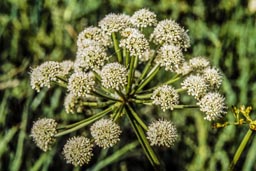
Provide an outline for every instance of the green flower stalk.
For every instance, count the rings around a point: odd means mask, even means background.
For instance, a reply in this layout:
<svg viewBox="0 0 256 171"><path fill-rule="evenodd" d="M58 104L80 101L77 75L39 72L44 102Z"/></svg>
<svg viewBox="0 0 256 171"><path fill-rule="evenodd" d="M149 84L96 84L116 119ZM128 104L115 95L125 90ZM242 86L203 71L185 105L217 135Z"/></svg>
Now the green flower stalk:
<svg viewBox="0 0 256 171"><path fill-rule="evenodd" d="M210 66L210 62L205 57L195 57L190 59L183 54L190 46L190 40L186 30L172 20L157 21L156 14L147 9L141 9L131 16L124 14L108 14L95 26L86 27L78 36L76 59L72 61L60 62L46 62L31 70L31 87L39 92L43 86L49 88L56 84L66 88L67 94L64 100L65 112L74 114L85 113L89 110L92 115L83 115L84 119L68 125L58 124L58 127L45 124L38 129L37 121L33 126L31 134L37 145L44 151L48 150L56 138L81 130L90 132L90 138L78 136L69 139L63 150L64 157L68 163L79 166L89 163L93 155L93 148L110 148L122 142L125 124L122 122L129 121L130 127L137 137L145 154L155 170L161 168L161 162L155 151L159 146L169 148L174 146L178 136L178 131L173 122L156 113L154 118L146 118L144 113L138 113L138 109L142 104L159 107L164 111L188 108L199 108L205 115L205 120L212 121L224 116L226 107L224 101L224 97L218 93L222 79L219 70ZM161 72L167 72L170 77L161 82L156 82L154 78ZM182 100L182 95L190 95L194 100L194 104L185 104ZM153 30L150 34L146 29Z"/></svg>

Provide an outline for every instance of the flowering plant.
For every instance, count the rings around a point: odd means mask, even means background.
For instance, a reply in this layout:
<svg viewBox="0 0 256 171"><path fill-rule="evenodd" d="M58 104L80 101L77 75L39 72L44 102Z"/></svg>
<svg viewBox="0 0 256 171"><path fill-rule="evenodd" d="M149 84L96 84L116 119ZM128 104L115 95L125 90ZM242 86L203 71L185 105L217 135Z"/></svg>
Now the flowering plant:
<svg viewBox="0 0 256 171"><path fill-rule="evenodd" d="M172 121L155 114L156 118L150 124L146 123L151 120L145 113L138 113L137 109L142 105L159 106L163 111L188 108L198 108L205 114L204 119L210 121L218 120L226 113L225 98L218 92L222 79L220 71L216 68L211 66L207 58L201 56L188 58L184 54L190 46L190 39L186 30L173 20L168 19L157 22L156 14L146 9L141 9L130 16L123 14L108 14L98 23L98 27L91 26L86 28L78 35L77 44L77 52L75 61L65 61L61 62L51 61L46 62L32 69L31 74L31 87L39 92L43 86L49 88L55 83L68 89L64 104L67 113L85 113L85 118L78 122L67 125L58 124L54 119L44 118L37 120L32 127L31 135L38 147L45 151L49 150L56 138L76 131L90 125L91 137L77 136L71 137L64 146L63 153L67 163L80 166L89 163L93 155L93 149L95 145L105 149L113 146L120 141L120 137L125 120L127 118L143 149L145 154L152 165L156 169L161 167L161 163L152 146L170 147L174 144L178 136L177 129ZM194 98L194 104L187 104L183 102L181 96L186 96L185 92ZM156 75L167 72L169 76L160 82L153 81ZM91 115L87 114L89 109L93 111Z"/></svg>

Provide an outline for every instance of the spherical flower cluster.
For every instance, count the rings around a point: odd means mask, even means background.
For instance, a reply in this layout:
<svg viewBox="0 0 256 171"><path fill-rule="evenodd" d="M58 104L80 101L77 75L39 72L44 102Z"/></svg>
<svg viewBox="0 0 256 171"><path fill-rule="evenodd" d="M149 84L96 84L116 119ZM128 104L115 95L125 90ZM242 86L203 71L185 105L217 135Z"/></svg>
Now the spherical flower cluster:
<svg viewBox="0 0 256 171"><path fill-rule="evenodd" d="M55 141L55 137L54 137L57 133L57 122L53 119L45 118L41 118L43 119L40 119L35 122L34 123L31 130L31 136L38 147L44 151L47 151L50 147Z"/></svg>
<svg viewBox="0 0 256 171"><path fill-rule="evenodd" d="M175 89L171 86L167 85L165 85L158 87L153 93L151 99L153 99L153 101L152 103L156 105L160 105L162 110L164 111L168 109L173 110L174 106L178 104L179 102L179 96Z"/></svg>
<svg viewBox="0 0 256 171"><path fill-rule="evenodd" d="M216 92L209 92L203 97L199 100L197 104L199 105L201 111L205 113L207 115L203 118L209 121L212 121L220 118L227 112L225 111L227 107L226 107L224 102L225 100L225 98L223 96Z"/></svg>
<svg viewBox="0 0 256 171"><path fill-rule="evenodd" d="M192 69L195 70L201 70L209 66L210 63L209 62L206 58L199 56L200 57L195 57L189 60L189 64Z"/></svg>
<svg viewBox="0 0 256 171"><path fill-rule="evenodd" d="M110 63L104 66L101 71L102 83L103 86L107 88L111 88L114 89L119 90L127 84L127 73L126 68L122 65L116 62L114 63Z"/></svg>
<svg viewBox="0 0 256 171"><path fill-rule="evenodd" d="M78 113L82 113L84 110L84 108L81 98L78 97L71 93L67 94L64 100L64 106L67 113L72 113L70 114Z"/></svg>
<svg viewBox="0 0 256 171"><path fill-rule="evenodd" d="M103 32L103 30L101 30L101 29L97 27L91 27L93 26L85 28L82 32L79 33L77 43L80 47L81 44L83 44L84 40L89 39L89 40L93 40L97 42L101 45L104 46L108 46L112 45L111 37Z"/></svg>
<svg viewBox="0 0 256 171"><path fill-rule="evenodd" d="M156 14L152 12L147 9L142 9L137 11L132 15L131 19L132 23L135 27L142 28L144 28L149 26L153 26L156 25L157 21L156 16Z"/></svg>
<svg viewBox="0 0 256 171"><path fill-rule="evenodd" d="M94 88L95 82L92 76L89 74L82 72L74 72L70 77L68 81L68 85L67 87L68 91L78 97L84 97L91 92Z"/></svg>
<svg viewBox="0 0 256 171"><path fill-rule="evenodd" d="M144 53L150 51L149 43L148 42L144 35L138 31L133 31L127 38L120 40L120 42L119 46L125 48L129 51L131 57L132 56L138 56L140 58L142 57Z"/></svg>
<svg viewBox="0 0 256 171"><path fill-rule="evenodd" d="M147 137L147 138L150 142L151 147L152 146L156 146L171 147L177 139L178 135L177 134L177 130L173 123L169 121L165 120L157 120L159 121L155 121L148 126Z"/></svg>
<svg viewBox="0 0 256 171"><path fill-rule="evenodd" d="M78 137L74 137L70 138L64 146L63 150L63 154L65 158L67 163L70 163L74 165L75 166L81 166L85 164L88 164L91 159L93 155L92 151L93 149L93 145L89 139L82 136L76 136Z"/></svg>
<svg viewBox="0 0 256 171"><path fill-rule="evenodd" d="M83 39L81 38L77 40L77 56L78 56L83 53L84 49L85 49L91 46L102 46L99 42L94 40L88 39Z"/></svg>
<svg viewBox="0 0 256 171"><path fill-rule="evenodd" d="M155 59L155 62L161 66L166 68L165 69L165 70L174 72L178 70L178 69L182 64L184 60L183 54L180 48L176 46L170 45L163 45L159 50Z"/></svg>
<svg viewBox="0 0 256 171"><path fill-rule="evenodd" d="M112 33L117 32L123 30L123 29L131 26L131 21L130 16L123 14L113 14L113 13L105 16L99 23L99 27L105 32L109 35Z"/></svg>
<svg viewBox="0 0 256 171"><path fill-rule="evenodd" d="M95 70L97 70L101 68L109 58L107 55L105 48L102 47L102 46L94 44L95 45L91 45L86 48L84 48L78 49L76 59L74 65L76 71L86 71L90 69Z"/></svg>
<svg viewBox="0 0 256 171"><path fill-rule="evenodd" d="M94 138L96 144L100 147L105 148L103 149L108 148L114 146L116 143L120 141L120 137L121 131L120 127L114 122L110 119L100 119L93 124L90 129L92 137Z"/></svg>
<svg viewBox="0 0 256 171"><path fill-rule="evenodd" d="M192 75L188 76L182 83L181 82L182 88L187 90L188 94L194 97L195 97L195 99L199 100L200 98L206 94L208 88L206 83L205 82L204 78L200 77L202 76L196 75Z"/></svg>
<svg viewBox="0 0 256 171"><path fill-rule="evenodd" d="M220 86L222 82L222 77L219 70L216 68L211 68L209 67L205 69L202 72L202 77L204 78L210 89L215 90L213 89L218 89Z"/></svg>
<svg viewBox="0 0 256 171"><path fill-rule="evenodd" d="M44 63L40 65L35 68L33 68L31 74L31 78L30 83L32 88L39 92L42 87L45 87L50 88L51 86L51 82L53 81L57 81L57 76L59 76L61 71L61 67L59 62L49 61L48 62L44 62Z"/></svg>
<svg viewBox="0 0 256 171"><path fill-rule="evenodd" d="M158 23L153 32L150 36L150 38L154 43L158 45L169 44L177 46L185 50L190 47L190 41L189 37L187 33L179 24L172 20L163 20Z"/></svg>

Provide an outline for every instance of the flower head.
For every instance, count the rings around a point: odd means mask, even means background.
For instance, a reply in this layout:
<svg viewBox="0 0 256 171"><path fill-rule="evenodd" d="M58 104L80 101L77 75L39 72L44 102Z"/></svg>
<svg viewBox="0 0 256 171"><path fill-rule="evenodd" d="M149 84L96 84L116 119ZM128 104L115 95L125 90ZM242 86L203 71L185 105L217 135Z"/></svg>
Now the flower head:
<svg viewBox="0 0 256 171"><path fill-rule="evenodd" d="M31 76L31 80L30 85L31 83L32 88L39 92L42 87L46 87L50 88L51 86L51 82L53 81L57 81L57 76L59 76L60 75L61 67L59 62L51 61L47 61L49 62L44 62L44 63L40 65L35 68L32 69Z"/></svg>
<svg viewBox="0 0 256 171"><path fill-rule="evenodd" d="M125 48L129 51L131 56L138 56L140 59L143 55L143 54L150 50L149 44L147 40L143 34L138 31L134 31L126 38L121 40L119 46Z"/></svg>
<svg viewBox="0 0 256 171"><path fill-rule="evenodd" d="M73 94L78 97L84 97L92 91L90 90L93 90L95 82L92 76L89 74L82 72L74 72L70 77L68 81L68 85L67 87L69 92Z"/></svg>
<svg viewBox="0 0 256 171"><path fill-rule="evenodd" d="M63 150L63 154L67 163L70 163L74 165L75 166L81 166L85 164L88 164L91 159L93 155L92 151L93 149L93 145L89 139L82 136L76 136L78 137L74 137L70 138L64 146Z"/></svg>
<svg viewBox="0 0 256 171"><path fill-rule="evenodd" d="M165 71L166 70L174 72L178 70L178 69L182 64L184 60L184 58L181 49L179 47L171 45L163 45L159 50L155 59L156 63L163 67L165 67Z"/></svg>
<svg viewBox="0 0 256 171"><path fill-rule="evenodd" d="M222 77L219 70L216 68L211 68L209 67L205 69L202 72L202 76L205 80L206 82L212 90L217 89L219 88L222 82Z"/></svg>
<svg viewBox="0 0 256 171"><path fill-rule="evenodd" d="M132 15L131 19L132 23L135 27L142 28L144 28L149 26L153 26L156 25L157 21L156 16L156 14L152 12L147 9L141 9L137 11Z"/></svg>
<svg viewBox="0 0 256 171"><path fill-rule="evenodd" d="M105 16L99 23L99 27L105 32L109 35L112 33L121 31L122 30L132 25L131 24L130 16L123 14L113 14L113 13Z"/></svg>
<svg viewBox="0 0 256 171"><path fill-rule="evenodd" d="M77 56L78 56L83 53L84 49L85 49L91 46L103 46L97 41L89 39L84 39L86 38L82 39L81 38L77 40Z"/></svg>
<svg viewBox="0 0 256 171"><path fill-rule="evenodd" d="M197 56L199 57L195 57L189 60L189 64L192 69L195 70L201 70L209 66L210 63L209 62L205 57Z"/></svg>
<svg viewBox="0 0 256 171"><path fill-rule="evenodd" d="M154 43L158 45L169 44L177 46L185 50L190 47L190 41L189 37L187 33L179 24L172 20L163 20L158 23L153 32L150 36L150 38Z"/></svg>
<svg viewBox="0 0 256 171"><path fill-rule="evenodd" d="M121 140L119 139L121 132L121 131L120 127L114 122L110 119L100 119L93 124L90 129L92 135L95 141L95 142L99 147L106 148L112 147L114 145Z"/></svg>
<svg viewBox="0 0 256 171"><path fill-rule="evenodd" d="M93 26L89 27L88 27L84 29L80 34L79 32L78 39L78 44L84 43L82 42L87 39L93 40L97 42L101 45L104 46L108 46L112 45L111 37L103 32L103 30L101 30L101 29L97 27L91 27Z"/></svg>
<svg viewBox="0 0 256 171"><path fill-rule="evenodd" d="M97 70L101 68L109 58L105 50L102 46L95 44L91 45L87 46L89 47L78 49L76 59L74 65L76 71L86 71L90 69L95 70Z"/></svg>
<svg viewBox="0 0 256 171"><path fill-rule="evenodd" d="M127 83L127 73L126 68L122 65L116 62L114 63L110 63L104 66L101 71L102 83L103 86L107 88L110 88L118 90L122 87L124 87Z"/></svg>
<svg viewBox="0 0 256 171"><path fill-rule="evenodd" d="M56 140L54 136L57 134L57 122L53 119L45 118L41 118L43 119L40 119L35 122L34 123L31 130L31 136L38 147L44 151L47 151L50 147L55 141Z"/></svg>
<svg viewBox="0 0 256 171"><path fill-rule="evenodd" d="M153 104L160 105L162 110L164 111L168 109L173 110L175 104L176 106L179 102L179 96L175 89L171 86L167 85L164 85L159 87L153 92L151 99L153 99Z"/></svg>
<svg viewBox="0 0 256 171"><path fill-rule="evenodd" d="M181 84L183 89L187 89L188 94L194 97L198 100L199 99L206 94L207 90L207 88L208 88L206 83L205 82L204 78L198 75L191 75L187 77Z"/></svg>
<svg viewBox="0 0 256 171"><path fill-rule="evenodd" d="M207 115L203 118L209 121L212 121L220 118L227 112L225 111L227 107L226 107L224 102L225 100L225 98L223 96L216 92L209 92L203 97L199 100L197 104L199 105L201 111L205 113Z"/></svg>
<svg viewBox="0 0 256 171"><path fill-rule="evenodd" d="M150 145L153 146L158 146L171 147L177 139L178 135L177 134L177 130L173 123L169 121L165 120L159 120L151 123L148 127L147 135L147 139L150 141Z"/></svg>

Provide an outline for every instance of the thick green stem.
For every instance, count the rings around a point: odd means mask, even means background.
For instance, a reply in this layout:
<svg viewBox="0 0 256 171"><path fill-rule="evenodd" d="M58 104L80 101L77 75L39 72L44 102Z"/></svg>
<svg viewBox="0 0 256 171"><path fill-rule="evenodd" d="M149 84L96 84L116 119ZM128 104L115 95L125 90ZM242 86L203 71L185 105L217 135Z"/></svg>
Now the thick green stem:
<svg viewBox="0 0 256 171"><path fill-rule="evenodd" d="M118 41L116 37L116 33L112 33L111 35L114 43L114 48L117 55L117 59L119 63L122 63L122 58L121 51L120 50Z"/></svg>
<svg viewBox="0 0 256 171"><path fill-rule="evenodd" d="M162 84L167 84L168 85L173 83L179 80L180 78L182 78L177 75L174 76L174 77Z"/></svg>
<svg viewBox="0 0 256 171"><path fill-rule="evenodd" d="M108 106L115 103L114 101L108 101L106 102L83 102L81 103L85 106L94 107L100 108Z"/></svg>
<svg viewBox="0 0 256 171"><path fill-rule="evenodd" d="M233 171L235 166L237 163L240 157L242 152L243 152L245 147L249 140L253 132L253 130L249 129L243 139L236 152L230 165L229 171Z"/></svg>
<svg viewBox="0 0 256 171"><path fill-rule="evenodd" d="M152 105L152 101L154 100L150 100L138 99L130 99L131 102L137 103L140 104L138 103L148 105Z"/></svg>
<svg viewBox="0 0 256 171"><path fill-rule="evenodd" d="M157 88L162 85L168 85L173 83L179 80L181 77L180 78L178 73L177 75L176 75L170 79L163 83L157 85L148 89L141 91L144 93L151 92L155 90Z"/></svg>
<svg viewBox="0 0 256 171"><path fill-rule="evenodd" d="M95 90L91 93L93 94L100 97L115 101L122 101L120 99L113 97L110 95L109 95L97 90Z"/></svg>
<svg viewBox="0 0 256 171"><path fill-rule="evenodd" d="M152 95L152 93L149 93L145 94L137 94L134 96L136 100L137 99L150 99Z"/></svg>
<svg viewBox="0 0 256 171"><path fill-rule="evenodd" d="M148 128L144 122L143 122L139 116L134 110L128 102L127 107L127 108L133 116L135 120L139 123L142 128L146 131L148 130Z"/></svg>
<svg viewBox="0 0 256 171"><path fill-rule="evenodd" d="M158 72L160 68L159 65L156 65L147 76L140 84L140 86L139 84L137 90L134 91L134 93L141 91L154 77Z"/></svg>
<svg viewBox="0 0 256 171"><path fill-rule="evenodd" d="M142 128L138 123L134 117L133 116L128 109L126 109L127 115L134 131L144 151L144 152L151 164L154 168L156 170L161 170L160 167L161 167L160 162L157 156L150 145Z"/></svg>
<svg viewBox="0 0 256 171"><path fill-rule="evenodd" d="M59 128L57 129L61 129L66 128L66 130L60 132L55 135L55 137L59 137L67 134L78 130L88 125L104 116L113 110L114 110L115 106L116 108L118 104L119 106L119 103L115 103L117 104L111 106L103 111L96 114L90 117L76 123Z"/></svg>
<svg viewBox="0 0 256 171"><path fill-rule="evenodd" d="M127 93L128 95L131 89L133 79L136 66L137 66L138 58L139 57L132 56L131 59L129 66L128 80L127 87Z"/></svg>
<svg viewBox="0 0 256 171"><path fill-rule="evenodd" d="M118 118L122 116L123 108L124 110L124 105L120 105L117 109L116 111L115 109L115 111L111 117L113 120L113 121L117 121Z"/></svg>
<svg viewBox="0 0 256 171"><path fill-rule="evenodd" d="M123 55L125 59L125 63L126 69L129 65L130 59L129 53L125 47L123 50Z"/></svg>
<svg viewBox="0 0 256 171"><path fill-rule="evenodd" d="M138 81L140 81L144 79L148 73L148 72L152 66L153 62L155 57L152 57L148 62L144 68L144 69Z"/></svg>

